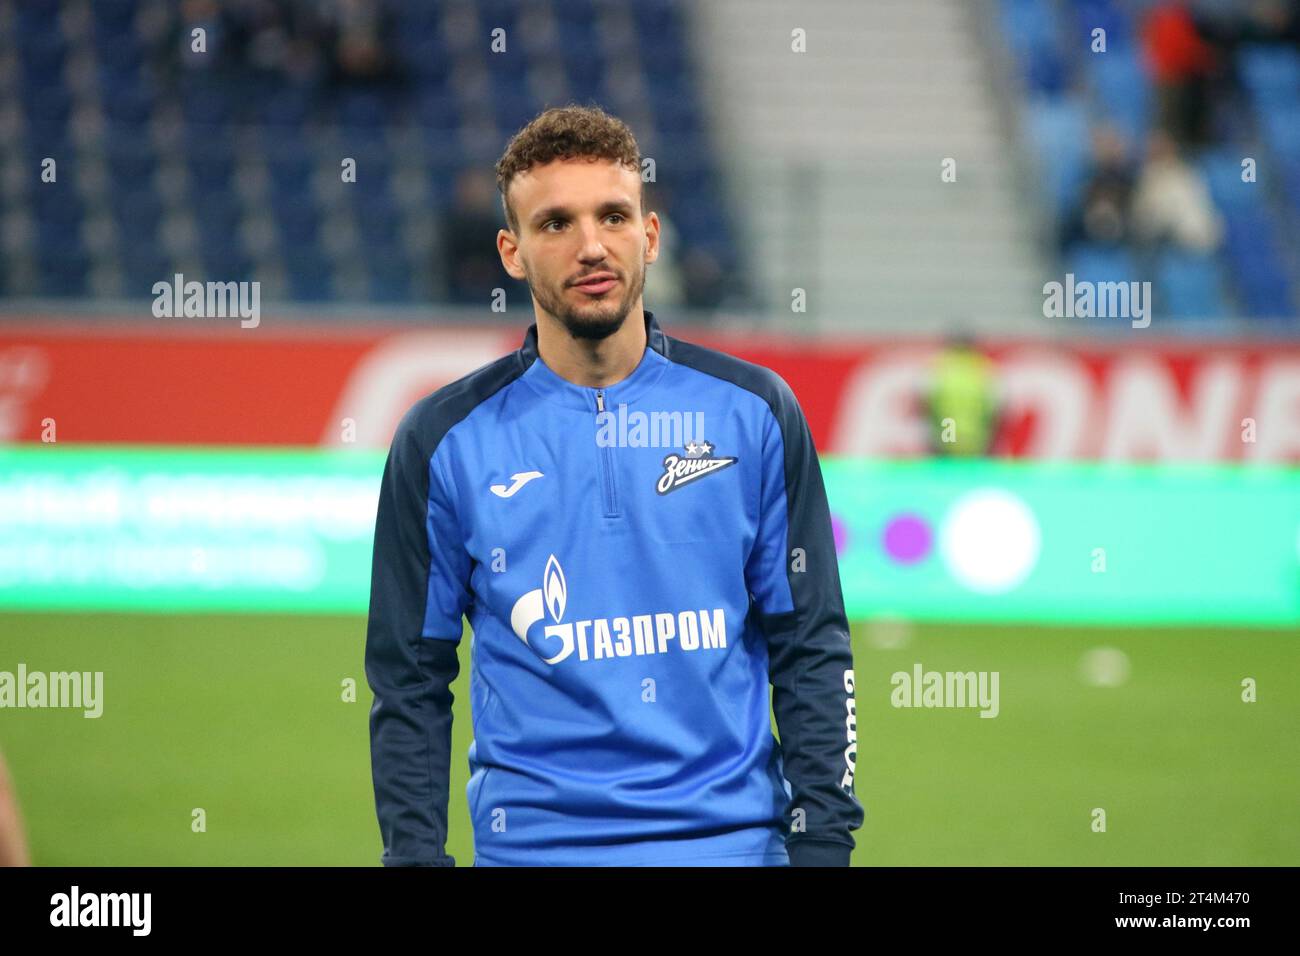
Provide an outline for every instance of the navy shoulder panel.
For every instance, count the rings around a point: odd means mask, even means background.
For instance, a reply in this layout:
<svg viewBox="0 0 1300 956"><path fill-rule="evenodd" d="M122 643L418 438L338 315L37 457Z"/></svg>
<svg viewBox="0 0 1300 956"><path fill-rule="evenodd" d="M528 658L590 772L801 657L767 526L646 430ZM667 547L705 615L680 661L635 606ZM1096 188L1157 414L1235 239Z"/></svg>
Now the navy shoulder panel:
<svg viewBox="0 0 1300 956"><path fill-rule="evenodd" d="M520 351L516 350L481 367L421 398L405 414L396 429L395 438L412 437L417 441L426 459L432 455L448 431L465 418L478 406L522 375L527 367Z"/></svg>
<svg viewBox="0 0 1300 956"><path fill-rule="evenodd" d="M773 370L719 350L684 341L670 336L665 336L664 355L672 361L736 385L762 398L771 409L784 430L789 414L797 408L797 402L788 384Z"/></svg>

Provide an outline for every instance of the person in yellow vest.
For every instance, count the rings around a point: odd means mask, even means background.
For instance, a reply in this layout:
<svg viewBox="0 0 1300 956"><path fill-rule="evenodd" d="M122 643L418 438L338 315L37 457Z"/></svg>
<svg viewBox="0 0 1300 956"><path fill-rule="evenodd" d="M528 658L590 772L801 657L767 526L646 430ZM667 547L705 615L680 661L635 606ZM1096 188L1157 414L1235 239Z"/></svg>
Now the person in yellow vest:
<svg viewBox="0 0 1300 956"><path fill-rule="evenodd" d="M978 349L970 335L958 334L950 337L935 358L931 383L926 402L930 429L931 448L936 455L955 458L977 457L989 454L995 437L997 421L997 384L993 362Z"/></svg>

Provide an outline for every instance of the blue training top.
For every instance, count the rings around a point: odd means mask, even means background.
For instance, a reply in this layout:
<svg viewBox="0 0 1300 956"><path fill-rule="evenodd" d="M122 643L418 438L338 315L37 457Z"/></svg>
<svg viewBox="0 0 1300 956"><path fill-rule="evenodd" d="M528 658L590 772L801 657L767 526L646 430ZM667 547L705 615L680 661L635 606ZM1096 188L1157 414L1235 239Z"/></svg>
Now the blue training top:
<svg viewBox="0 0 1300 956"><path fill-rule="evenodd" d="M373 778L385 865L456 865L446 851L452 696L464 615L472 628L470 780L467 789L477 865L845 865L864 815L853 789L856 735L851 647L824 484L806 420L788 385L770 369L664 335L650 310L644 312L648 348L630 376L604 389L579 386L560 377L539 358L535 323L520 348L419 400L398 424L384 472L378 505L365 662L374 702L370 718ZM768 680L778 734L774 739L769 712Z"/></svg>

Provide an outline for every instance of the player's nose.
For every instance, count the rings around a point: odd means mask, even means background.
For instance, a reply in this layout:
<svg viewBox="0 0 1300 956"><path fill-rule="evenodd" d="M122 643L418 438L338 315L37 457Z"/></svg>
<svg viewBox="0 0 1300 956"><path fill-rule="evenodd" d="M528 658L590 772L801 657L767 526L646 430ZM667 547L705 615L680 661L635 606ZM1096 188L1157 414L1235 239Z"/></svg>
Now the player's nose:
<svg viewBox="0 0 1300 956"><path fill-rule="evenodd" d="M581 235L582 241L578 257L585 263L595 262L604 258L607 253L600 236L599 229L593 224L583 225Z"/></svg>

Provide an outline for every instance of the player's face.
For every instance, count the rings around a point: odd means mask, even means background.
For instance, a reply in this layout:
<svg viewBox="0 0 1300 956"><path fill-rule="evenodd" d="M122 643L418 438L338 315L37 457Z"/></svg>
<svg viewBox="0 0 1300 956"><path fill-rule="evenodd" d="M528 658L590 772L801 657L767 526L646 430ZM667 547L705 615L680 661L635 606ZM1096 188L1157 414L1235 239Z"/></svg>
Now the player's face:
<svg viewBox="0 0 1300 956"><path fill-rule="evenodd" d="M498 239L508 273L526 280L539 307L564 325L575 338L602 339L618 330L643 293L647 264L657 259L658 219L653 212L643 219L640 213L640 177L614 161L579 159L553 161L516 177L509 188L521 230L517 237L503 230Z"/></svg>

